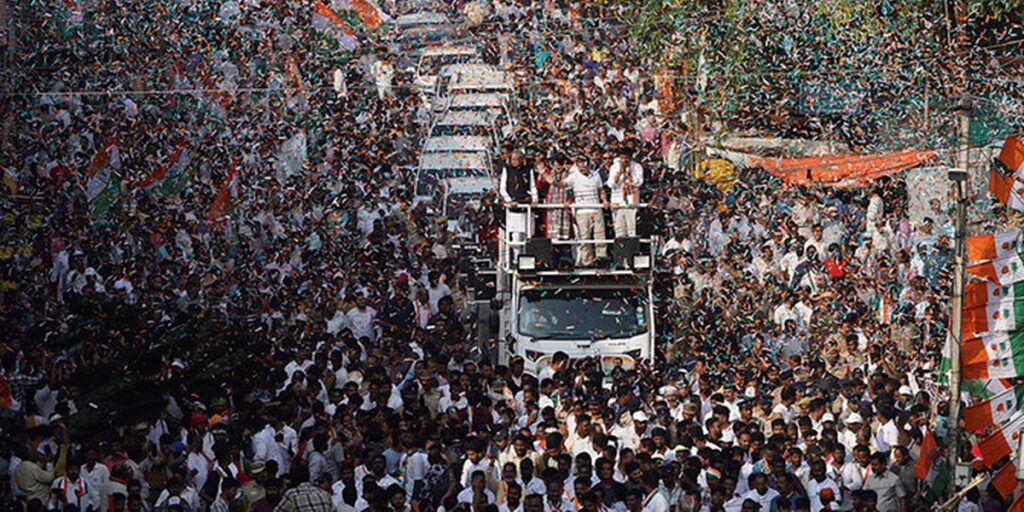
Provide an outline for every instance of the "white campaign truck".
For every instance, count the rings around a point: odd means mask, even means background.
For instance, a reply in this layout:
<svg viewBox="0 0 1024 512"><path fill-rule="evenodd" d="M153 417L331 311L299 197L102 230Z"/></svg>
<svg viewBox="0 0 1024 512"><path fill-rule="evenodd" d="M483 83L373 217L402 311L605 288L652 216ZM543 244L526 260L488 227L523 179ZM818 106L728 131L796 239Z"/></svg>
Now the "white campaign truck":
<svg viewBox="0 0 1024 512"><path fill-rule="evenodd" d="M495 359L505 365L512 356L524 357L526 371L539 373L558 351L566 352L571 359L598 358L607 376L616 367L633 370L639 361L654 362L656 336L653 291L656 240L638 237L589 241L531 238L520 242L501 229L494 275L494 299L479 309L488 317L479 319L493 323L496 315L497 331L489 334L497 340ZM606 266L581 268L573 266L571 255L580 243L606 243L612 260ZM528 215L568 208L563 205L539 205L524 207ZM563 247L562 261L556 261L554 248Z"/></svg>

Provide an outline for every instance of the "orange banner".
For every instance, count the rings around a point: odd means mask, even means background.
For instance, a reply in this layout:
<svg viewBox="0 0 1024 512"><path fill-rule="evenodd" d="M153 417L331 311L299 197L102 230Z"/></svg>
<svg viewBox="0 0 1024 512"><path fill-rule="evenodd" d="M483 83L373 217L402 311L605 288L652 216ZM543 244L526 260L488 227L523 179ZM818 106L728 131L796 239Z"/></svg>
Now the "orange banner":
<svg viewBox="0 0 1024 512"><path fill-rule="evenodd" d="M936 156L934 151L905 150L893 153L870 155L841 155L818 157L793 158L789 159L750 157L751 163L764 169L783 180L787 185L801 185L820 184L832 186L858 186L887 175L921 165Z"/></svg>

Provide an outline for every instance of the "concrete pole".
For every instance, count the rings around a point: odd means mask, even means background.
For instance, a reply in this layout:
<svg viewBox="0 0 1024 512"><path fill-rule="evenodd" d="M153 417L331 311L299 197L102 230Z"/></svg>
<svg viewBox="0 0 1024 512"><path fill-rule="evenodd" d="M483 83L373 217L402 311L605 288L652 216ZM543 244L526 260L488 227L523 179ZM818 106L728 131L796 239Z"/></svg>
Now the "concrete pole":
<svg viewBox="0 0 1024 512"><path fill-rule="evenodd" d="M971 109L969 97L965 94L959 106L959 135L958 139L957 164L959 168L951 169L949 175L956 188L956 220L953 293L951 298L950 335L952 340L950 353L951 363L950 377L949 424L948 449L951 468L954 472L959 460L960 433L959 426L961 403L961 361L962 319L966 257L966 220L968 164ZM949 487L948 496L955 496L955 479Z"/></svg>

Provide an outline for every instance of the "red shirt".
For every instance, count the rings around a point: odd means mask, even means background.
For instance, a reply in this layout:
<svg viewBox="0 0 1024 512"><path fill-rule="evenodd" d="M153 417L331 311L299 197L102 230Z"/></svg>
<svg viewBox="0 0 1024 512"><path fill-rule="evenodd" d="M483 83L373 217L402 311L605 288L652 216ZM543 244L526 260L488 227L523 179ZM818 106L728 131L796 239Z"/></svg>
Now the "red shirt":
<svg viewBox="0 0 1024 512"><path fill-rule="evenodd" d="M844 278L846 274L847 260L841 259L828 258L822 263L830 280L834 280Z"/></svg>

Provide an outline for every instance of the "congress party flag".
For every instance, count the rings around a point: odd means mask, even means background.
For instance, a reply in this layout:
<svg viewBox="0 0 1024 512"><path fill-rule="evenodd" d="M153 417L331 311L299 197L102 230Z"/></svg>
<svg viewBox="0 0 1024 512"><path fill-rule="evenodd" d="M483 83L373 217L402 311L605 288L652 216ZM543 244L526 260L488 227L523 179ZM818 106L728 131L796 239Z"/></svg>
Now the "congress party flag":
<svg viewBox="0 0 1024 512"><path fill-rule="evenodd" d="M995 168L990 169L989 190L998 200L1002 204L1012 209L1020 211L1024 211L1024 183L1011 176L1005 175Z"/></svg>
<svg viewBox="0 0 1024 512"><path fill-rule="evenodd" d="M967 238L967 258L972 261L987 260L1001 260L1011 256L1019 256L1020 248L1021 229L1004 231L973 236Z"/></svg>
<svg viewBox="0 0 1024 512"><path fill-rule="evenodd" d="M1024 414L1018 414L1010 422L980 442L978 446L982 454L983 460L987 467L991 467L997 462L1003 458L1012 454L1017 447L1021 429L1024 425Z"/></svg>
<svg viewBox="0 0 1024 512"><path fill-rule="evenodd" d="M962 346L962 374L964 379L977 379L1010 378L1024 375L1024 331L990 333L974 339L965 340Z"/></svg>
<svg viewBox="0 0 1024 512"><path fill-rule="evenodd" d="M1024 326L1024 281L1020 281L1007 285L1000 285L992 283L968 283L965 289L963 316L963 334L967 336L999 331L1014 331ZM1019 324L1018 318L1022 319Z"/></svg>
<svg viewBox="0 0 1024 512"><path fill-rule="evenodd" d="M1002 170L1004 174L1020 179L1024 178L1024 144L1018 136L1010 136L1003 143L1000 153L995 161L996 167Z"/></svg>
<svg viewBox="0 0 1024 512"><path fill-rule="evenodd" d="M1017 487L1016 466L1012 461L1003 465L991 478L991 482L994 487L1004 499L1009 498Z"/></svg>
<svg viewBox="0 0 1024 512"><path fill-rule="evenodd" d="M1002 426L1009 422L1015 413L1024 408L1024 386L1015 386L989 399L972 405L964 409L963 417L967 431L975 431L989 428L993 426Z"/></svg>

